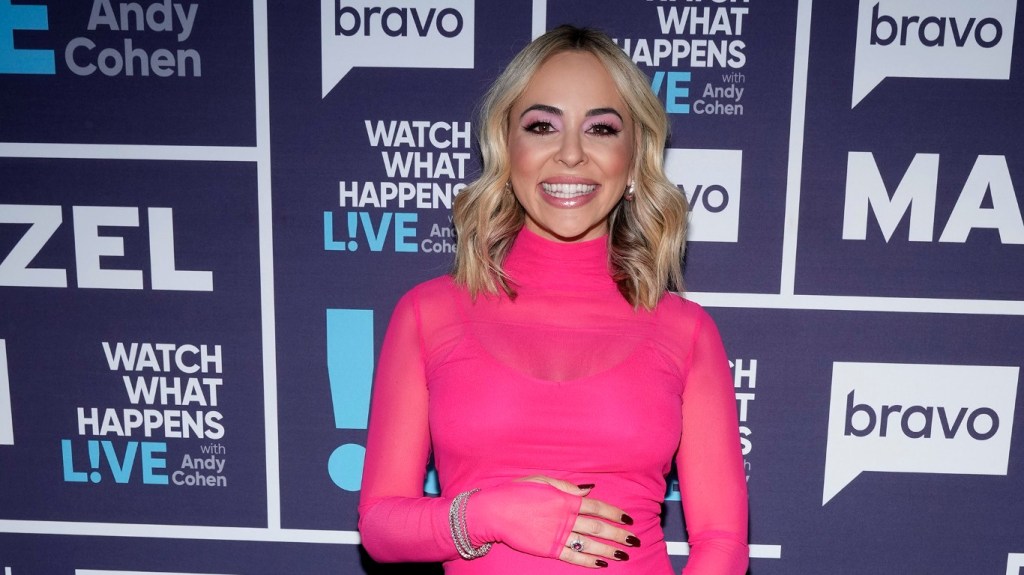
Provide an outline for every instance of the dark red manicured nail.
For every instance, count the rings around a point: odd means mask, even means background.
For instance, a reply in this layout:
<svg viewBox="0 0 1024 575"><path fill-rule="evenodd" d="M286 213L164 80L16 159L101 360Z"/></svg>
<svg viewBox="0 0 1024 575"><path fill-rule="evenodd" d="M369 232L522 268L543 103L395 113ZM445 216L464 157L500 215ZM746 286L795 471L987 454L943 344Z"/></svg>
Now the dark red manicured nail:
<svg viewBox="0 0 1024 575"><path fill-rule="evenodd" d="M614 553L614 557L619 560L628 560L629 558L628 554L620 550L616 550Z"/></svg>
<svg viewBox="0 0 1024 575"><path fill-rule="evenodd" d="M581 484L577 485L578 489L583 490L591 489L595 487L596 484L589 483L591 484Z"/></svg>
<svg viewBox="0 0 1024 575"><path fill-rule="evenodd" d="M622 514L621 520L623 524L629 525L633 525L634 521L633 520L630 516L626 514Z"/></svg>
<svg viewBox="0 0 1024 575"><path fill-rule="evenodd" d="M631 535L626 537L625 541L627 545L634 547L640 546L641 542L637 537Z"/></svg>
<svg viewBox="0 0 1024 575"><path fill-rule="evenodd" d="M606 561L599 559L595 561L595 564L599 567L608 567L609 564Z"/></svg>

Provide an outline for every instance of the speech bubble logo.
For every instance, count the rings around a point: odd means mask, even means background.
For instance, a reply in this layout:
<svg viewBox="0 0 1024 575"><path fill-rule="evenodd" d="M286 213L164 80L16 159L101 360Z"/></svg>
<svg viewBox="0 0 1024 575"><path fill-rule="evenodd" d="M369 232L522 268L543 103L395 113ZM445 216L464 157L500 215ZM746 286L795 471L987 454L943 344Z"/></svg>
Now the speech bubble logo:
<svg viewBox="0 0 1024 575"><path fill-rule="evenodd" d="M851 109L887 77L971 79L1009 79L1017 0L860 0L856 41L856 52Z"/></svg>
<svg viewBox="0 0 1024 575"><path fill-rule="evenodd" d="M472 68L474 64L474 0L321 0L322 98L326 96L353 67L443 68Z"/></svg>
<svg viewBox="0 0 1024 575"><path fill-rule="evenodd" d="M692 241L721 242L738 242L741 173L742 169L742 150L685 149L671 148L665 151L665 172L671 182L682 188L690 206L687 240Z"/></svg>
<svg viewBox="0 0 1024 575"><path fill-rule="evenodd" d="M1022 569L1024 569L1024 553L1009 553L1008 555L1006 575L1019 575Z"/></svg>
<svg viewBox="0 0 1024 575"><path fill-rule="evenodd" d="M833 366L823 497L823 506L864 471L988 475L1005 475L1007 471L1019 367L835 362Z"/></svg>

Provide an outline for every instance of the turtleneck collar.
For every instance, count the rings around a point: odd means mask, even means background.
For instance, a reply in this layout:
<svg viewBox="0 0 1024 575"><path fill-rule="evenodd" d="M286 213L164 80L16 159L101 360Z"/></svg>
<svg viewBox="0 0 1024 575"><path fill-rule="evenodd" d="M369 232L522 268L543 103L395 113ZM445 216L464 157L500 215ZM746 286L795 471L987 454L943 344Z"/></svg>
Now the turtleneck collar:
<svg viewBox="0 0 1024 575"><path fill-rule="evenodd" d="M549 288L576 290L618 290L609 272L607 235L591 240L575 242L559 242L542 237L522 226L504 264L505 270L513 281L516 288Z"/></svg>

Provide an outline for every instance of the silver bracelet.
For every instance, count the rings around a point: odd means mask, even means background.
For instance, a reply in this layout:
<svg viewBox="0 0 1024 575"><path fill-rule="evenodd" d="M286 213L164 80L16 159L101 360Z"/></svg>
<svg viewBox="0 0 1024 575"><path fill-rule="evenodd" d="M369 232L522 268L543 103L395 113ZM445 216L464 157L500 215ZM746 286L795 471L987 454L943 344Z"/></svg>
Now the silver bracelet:
<svg viewBox="0 0 1024 575"><path fill-rule="evenodd" d="M456 548L462 558L469 560L481 557L487 554L493 545L489 541L478 548L474 548L469 538L465 522L466 510L469 497L480 489L472 489L456 496L452 502L449 512L449 520L452 537Z"/></svg>

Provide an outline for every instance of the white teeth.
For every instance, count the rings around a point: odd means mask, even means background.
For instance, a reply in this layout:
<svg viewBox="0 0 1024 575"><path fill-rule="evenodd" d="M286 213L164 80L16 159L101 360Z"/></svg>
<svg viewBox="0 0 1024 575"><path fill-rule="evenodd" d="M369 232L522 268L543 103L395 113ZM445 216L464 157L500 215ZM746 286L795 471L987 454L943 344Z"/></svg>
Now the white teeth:
<svg viewBox="0 0 1024 575"><path fill-rule="evenodd" d="M593 192L597 186L593 184L561 184L541 183L543 190L548 194L558 198L569 198L584 195Z"/></svg>

